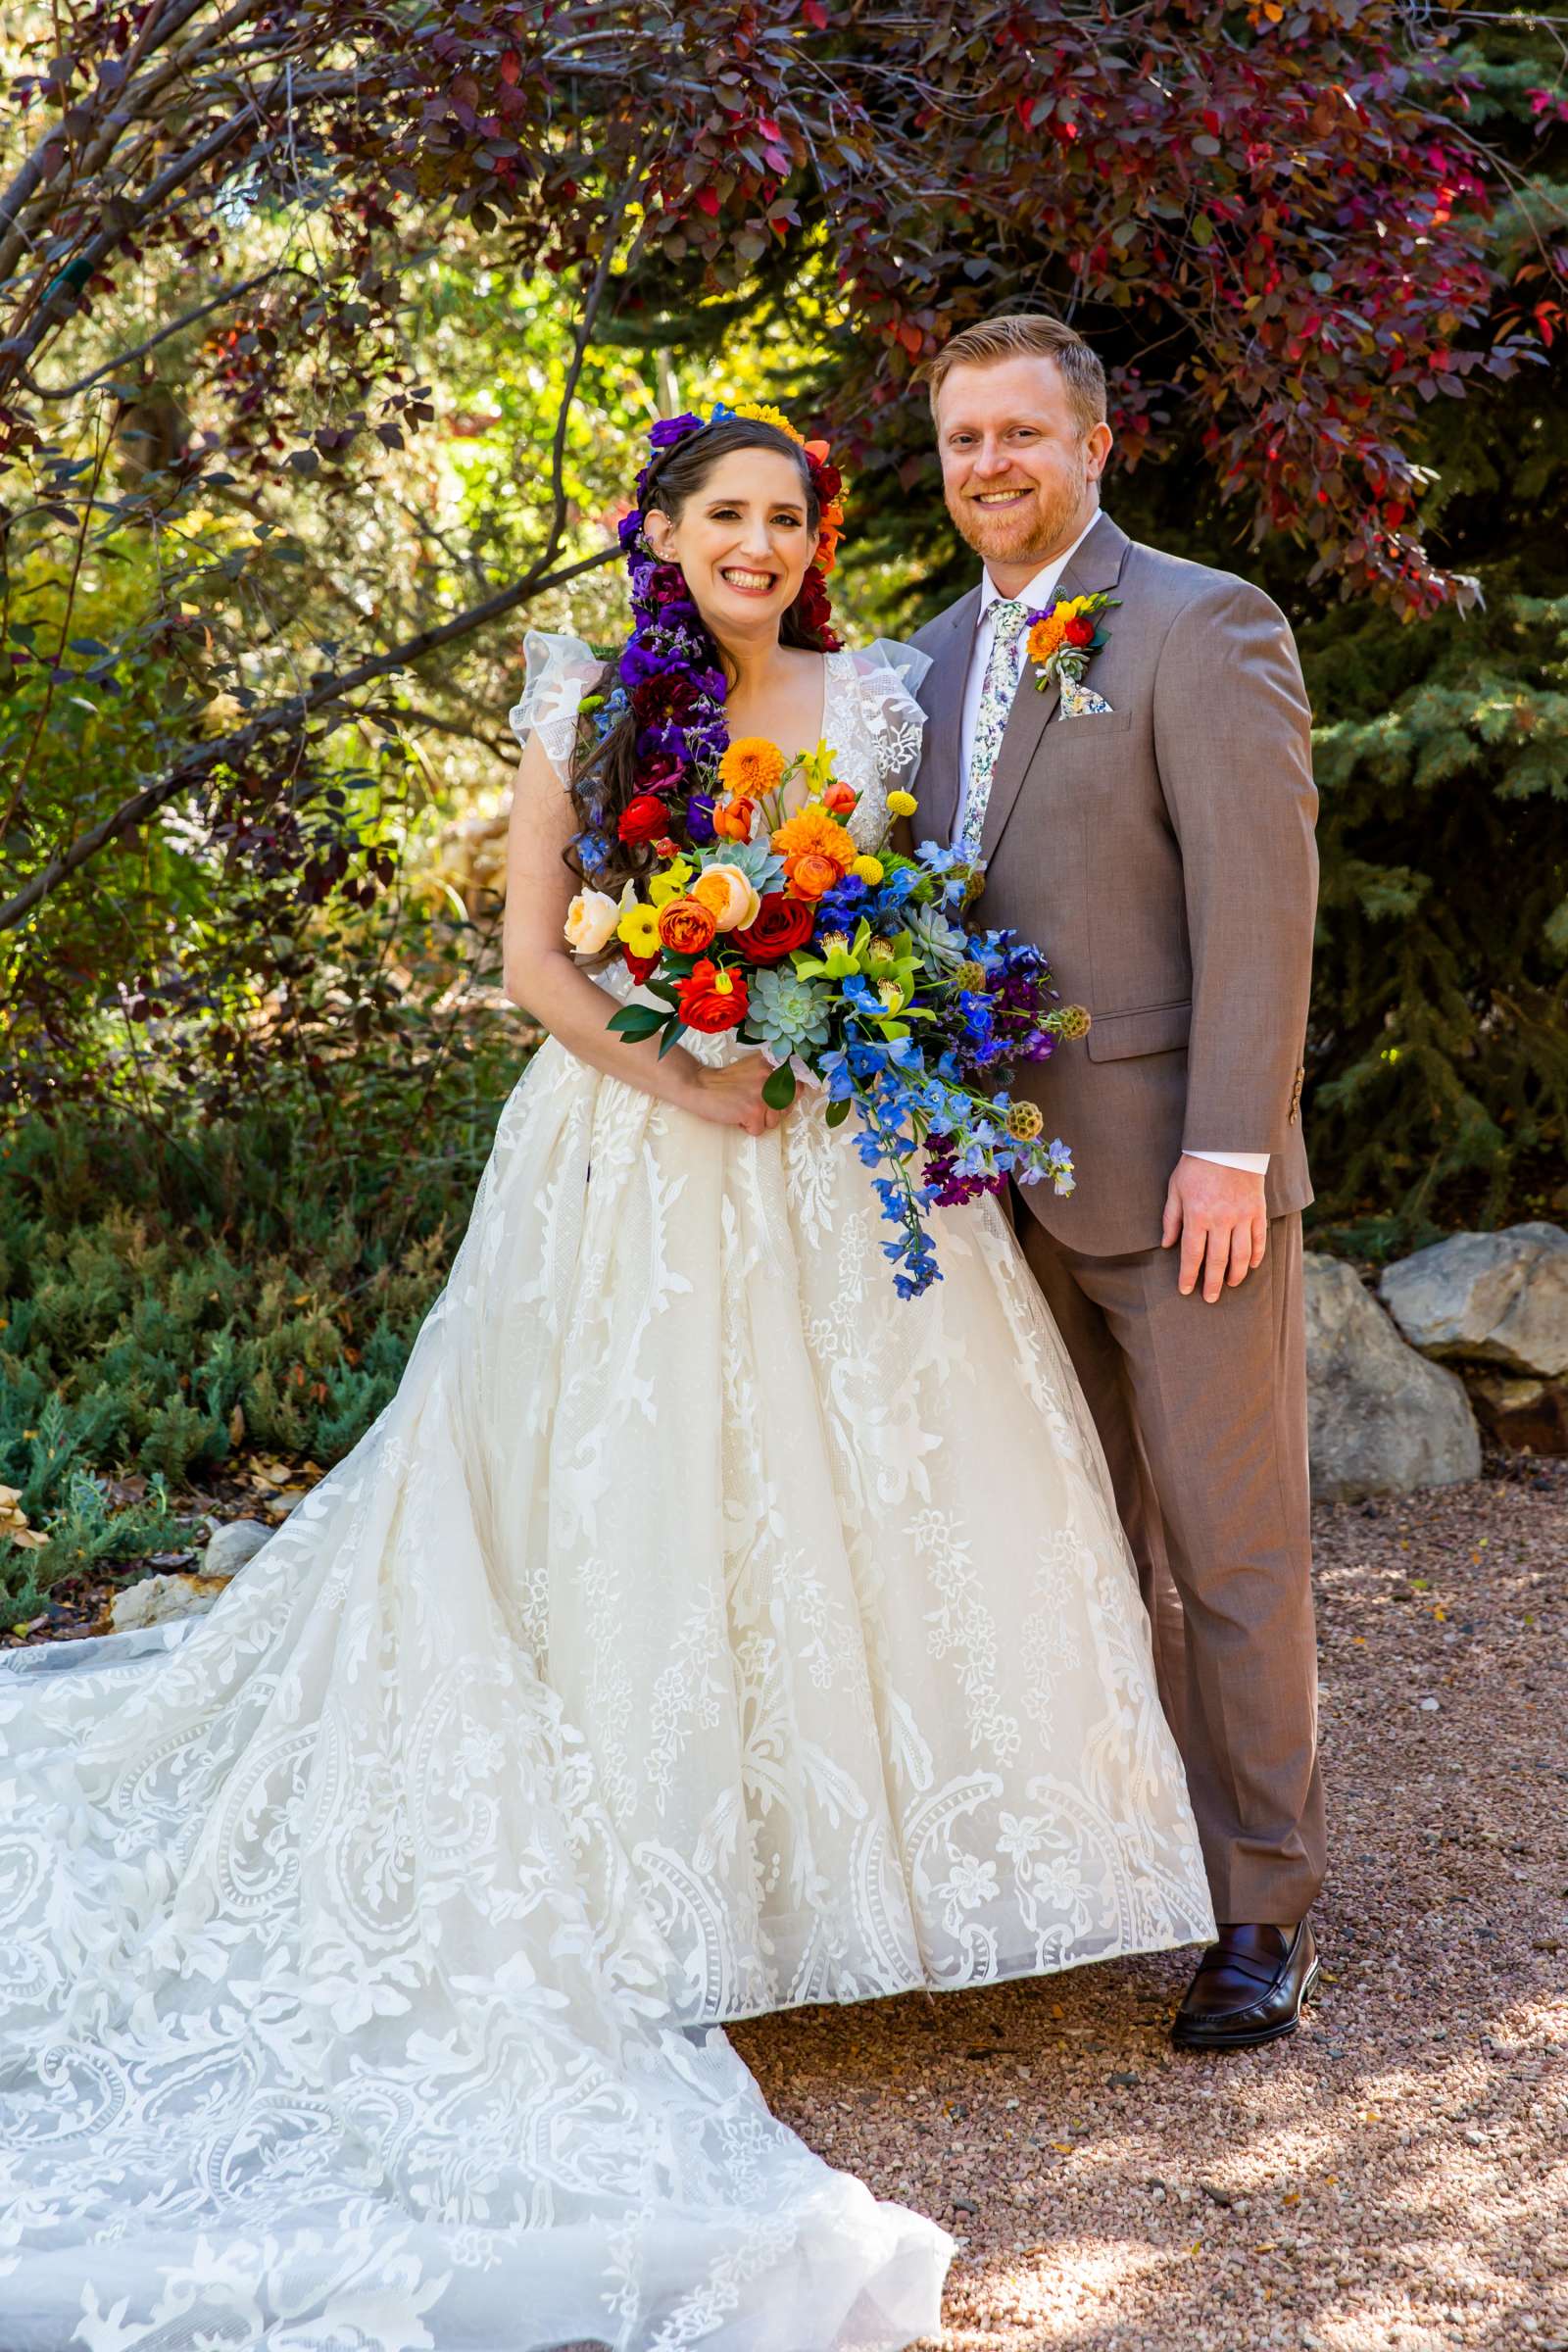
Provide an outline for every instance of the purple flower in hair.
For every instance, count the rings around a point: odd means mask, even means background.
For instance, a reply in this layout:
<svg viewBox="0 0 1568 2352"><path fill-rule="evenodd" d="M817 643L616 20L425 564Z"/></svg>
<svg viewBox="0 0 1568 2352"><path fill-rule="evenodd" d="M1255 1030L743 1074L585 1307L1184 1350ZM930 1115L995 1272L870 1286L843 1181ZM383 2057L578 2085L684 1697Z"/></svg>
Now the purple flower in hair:
<svg viewBox="0 0 1568 2352"><path fill-rule="evenodd" d="M706 420L690 412L673 418L656 420L650 430L649 439L654 451L661 451L673 446L694 432L703 429Z"/></svg>

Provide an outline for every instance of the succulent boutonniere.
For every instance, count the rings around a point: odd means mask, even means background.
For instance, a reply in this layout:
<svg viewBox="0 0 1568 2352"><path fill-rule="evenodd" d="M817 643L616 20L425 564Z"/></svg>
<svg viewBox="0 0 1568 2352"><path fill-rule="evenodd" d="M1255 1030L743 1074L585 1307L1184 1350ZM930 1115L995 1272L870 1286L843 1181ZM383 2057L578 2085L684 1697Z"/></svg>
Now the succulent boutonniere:
<svg viewBox="0 0 1568 2352"><path fill-rule="evenodd" d="M1065 599L1055 599L1048 608L1028 615L1027 653L1035 667L1035 685L1042 692L1054 683L1060 683L1062 719L1111 713L1111 706L1098 694L1081 683L1090 661L1108 641L1101 616L1122 601L1104 590Z"/></svg>

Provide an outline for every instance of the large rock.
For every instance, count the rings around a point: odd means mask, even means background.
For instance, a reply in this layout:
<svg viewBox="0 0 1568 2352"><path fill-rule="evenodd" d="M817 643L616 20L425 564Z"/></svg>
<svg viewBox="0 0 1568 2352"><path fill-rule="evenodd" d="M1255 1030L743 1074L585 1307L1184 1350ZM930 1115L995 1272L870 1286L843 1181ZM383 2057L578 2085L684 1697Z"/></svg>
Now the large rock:
<svg viewBox="0 0 1568 2352"><path fill-rule="evenodd" d="M271 1530L256 1521L239 1520L218 1526L212 1535L203 1555L202 1566L204 1575L210 1578L228 1578L239 1572L269 1540Z"/></svg>
<svg viewBox="0 0 1568 2352"><path fill-rule="evenodd" d="M231 1580L228 1576L211 1577L179 1572L149 1576L116 1592L110 1611L108 1631L123 1632L151 1627L173 1619L210 1610Z"/></svg>
<svg viewBox="0 0 1568 2352"><path fill-rule="evenodd" d="M1504 1449L1546 1454L1568 1454L1568 1380L1544 1381L1530 1377L1471 1369L1466 1375L1466 1387L1481 1426L1491 1440Z"/></svg>
<svg viewBox="0 0 1568 2352"><path fill-rule="evenodd" d="M1414 1351L1347 1263L1310 1251L1303 1260L1311 1481L1313 1499L1346 1501L1465 1481L1480 1473L1481 1449L1478 1429L1461 1380Z"/></svg>
<svg viewBox="0 0 1568 2352"><path fill-rule="evenodd" d="M1458 1234L1425 1249L1385 1270L1380 1294L1407 1340L1426 1354L1500 1365L1513 1372L1549 1380L1568 1372L1568 1232L1548 1223L1524 1223L1497 1232Z"/></svg>

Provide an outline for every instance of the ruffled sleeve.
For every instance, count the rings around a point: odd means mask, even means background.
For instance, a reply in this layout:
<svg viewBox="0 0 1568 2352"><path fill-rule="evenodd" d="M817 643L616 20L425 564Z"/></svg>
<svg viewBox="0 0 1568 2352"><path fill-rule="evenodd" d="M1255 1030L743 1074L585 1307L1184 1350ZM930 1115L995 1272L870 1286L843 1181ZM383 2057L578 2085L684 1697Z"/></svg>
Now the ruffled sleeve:
<svg viewBox="0 0 1568 2352"><path fill-rule="evenodd" d="M604 666L585 641L569 635L529 630L524 645L526 671L521 697L508 713L510 724L523 747L536 732L545 754L564 785L569 781L581 703L599 684Z"/></svg>
<svg viewBox="0 0 1568 2352"><path fill-rule="evenodd" d="M925 718L914 693L931 664L931 658L914 647L896 640L879 639L853 654L863 721L872 745L876 779L890 788L899 777L911 773L918 759Z"/></svg>

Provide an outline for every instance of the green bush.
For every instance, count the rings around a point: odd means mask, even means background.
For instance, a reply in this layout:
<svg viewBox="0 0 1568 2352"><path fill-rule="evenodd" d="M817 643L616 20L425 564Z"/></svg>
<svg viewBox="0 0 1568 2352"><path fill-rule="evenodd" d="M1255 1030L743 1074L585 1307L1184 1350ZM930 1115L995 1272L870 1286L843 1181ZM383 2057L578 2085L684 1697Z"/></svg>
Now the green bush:
<svg viewBox="0 0 1568 2352"><path fill-rule="evenodd" d="M222 1126L165 1136L135 1125L35 1120L16 1133L0 1161L0 1483L16 1488L28 1523L50 1538L46 1549L0 1554L0 1592L15 1619L57 1578L87 1563L178 1540L163 1494L253 1449L328 1465L352 1447L393 1395L416 1330L440 1287L470 1207L489 1129L457 1136L405 1186L373 1151L325 1168L298 1123L260 1114ZM154 1499L110 1525L92 1477L107 1470L149 1474Z"/></svg>

